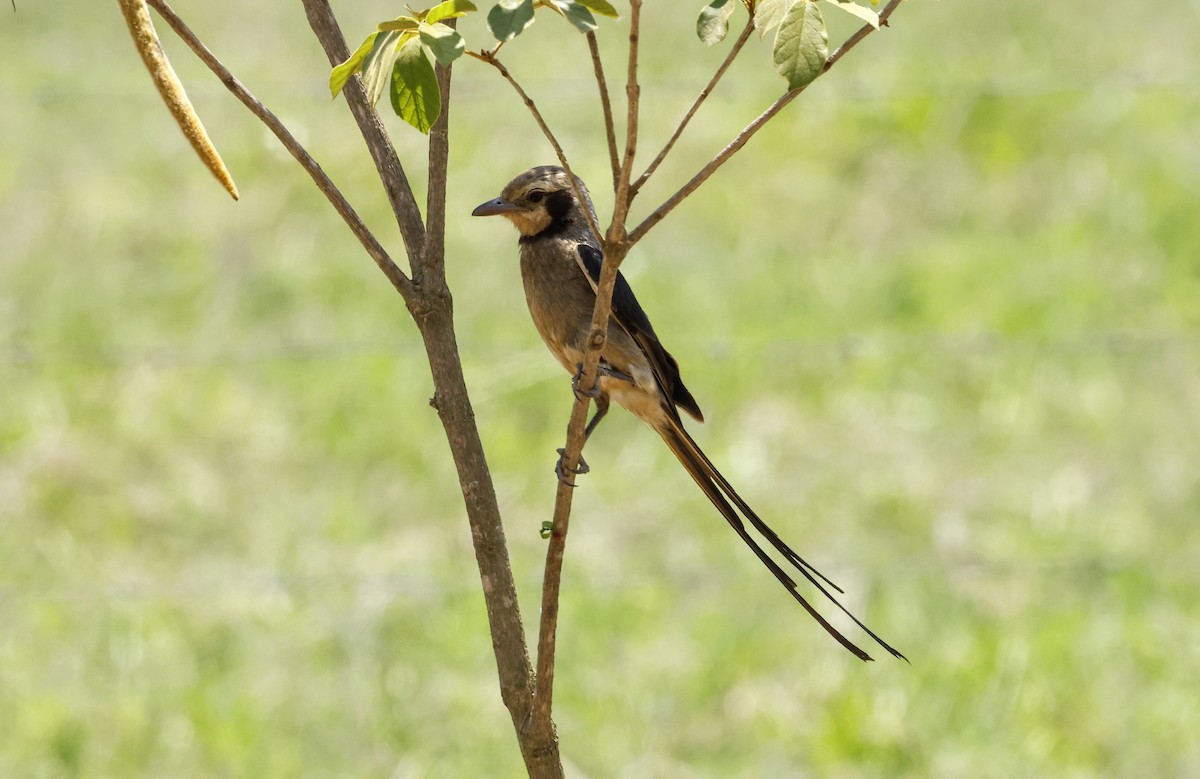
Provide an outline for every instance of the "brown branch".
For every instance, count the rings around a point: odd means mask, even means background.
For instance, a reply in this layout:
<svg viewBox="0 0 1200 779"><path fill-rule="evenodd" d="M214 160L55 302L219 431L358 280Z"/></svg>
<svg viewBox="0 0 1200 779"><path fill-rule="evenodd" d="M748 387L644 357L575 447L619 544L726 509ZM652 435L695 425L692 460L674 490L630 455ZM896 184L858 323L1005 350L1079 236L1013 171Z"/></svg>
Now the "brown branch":
<svg viewBox="0 0 1200 779"><path fill-rule="evenodd" d="M327 198L377 265L397 290L407 301L413 296L413 285L370 232L349 203L312 157L271 111L266 108L219 60L203 43L164 0L148 0L148 4L153 7L197 56L248 109L270 129L310 176L318 188Z"/></svg>
<svg viewBox="0 0 1200 779"><path fill-rule="evenodd" d="M551 716L561 573L569 524L574 486L573 473L578 466L585 441L584 430L591 401L581 394L572 408L562 462L567 479L558 485L543 581L542 607L537 656L532 732L542 738L553 731ZM597 298L592 317L590 342L581 373L581 387L593 387L597 381L600 356L606 342L611 309L611 300L619 267L628 251L624 223L629 203L629 180L637 142L639 89L637 81L638 48L641 0L631 0L630 45L627 88L628 108L625 156L616 183L616 199L613 218L607 239L602 242L603 260L596 292Z"/></svg>
<svg viewBox="0 0 1200 779"><path fill-rule="evenodd" d="M585 441L584 431L590 406L589 399L582 395L573 405L567 428L567 436L562 462L568 483L560 483L557 489L544 573L537 658L537 668L532 727L532 732L542 738L553 730L551 720L557 627L561 574L574 492L574 473L580 461ZM624 245L606 250L597 289L597 301L593 316L590 349L586 355L580 386L595 386L599 357L607 336L607 321L611 313L611 299L619 265L623 257L615 254Z"/></svg>
<svg viewBox="0 0 1200 779"><path fill-rule="evenodd" d="M446 193L448 178L450 93L452 69L437 63L436 69L441 107L441 113L430 130L428 153L428 181L425 240L422 253L423 261L419 269L414 269L414 283L425 286L434 295L450 295L446 285L444 256L445 242ZM457 18L448 18L442 22L452 29L456 27Z"/></svg>
<svg viewBox="0 0 1200 779"><path fill-rule="evenodd" d="M627 118L625 151L617 184L614 211L607 239L609 243L624 242L626 235L625 223L632 195L630 189L630 179L637 145L640 89L637 78L640 25L641 0L630 0L630 22L628 68L626 89L627 101ZM621 252L620 259L624 258L625 252Z"/></svg>
<svg viewBox="0 0 1200 779"><path fill-rule="evenodd" d="M652 228L702 184L734 154L744 146L757 131L806 89L806 85L785 93L748 125L698 173L679 190L647 217L629 235L630 245L635 244ZM870 25L865 25L841 45L826 61L822 74L828 72L831 67L875 29ZM889 17L902 0L890 0L879 16L880 27L887 26Z"/></svg>
<svg viewBox="0 0 1200 779"><path fill-rule="evenodd" d="M429 276L419 288L418 302L408 304L424 340L436 392L430 403L437 409L450 445L470 523L472 541L482 584L503 701L510 714L529 776L539 779L561 779L563 771L557 743L552 730L544 737L531 736L528 730L533 696L533 673L529 658L498 504L465 383L454 331L452 303L442 275L444 257L430 255L420 259ZM356 77L348 85L347 99L380 171L394 153L381 126ZM303 0L314 31L334 63L337 55L345 56L346 46L326 0ZM449 138L431 140L430 206L444 208L444 186L436 181L445 175ZM448 103L450 82L448 69L439 73L439 87L445 107ZM430 229L442 232L444 216L430 213ZM442 248L444 238L426 238L420 249ZM448 114L445 110L438 121L439 133L446 131Z"/></svg>
<svg viewBox="0 0 1200 779"><path fill-rule="evenodd" d="M348 81L342 90L374 162L395 217L414 276L418 278L423 275L422 258L425 235L421 213L402 165L379 117L365 95L360 77L356 76ZM325 0L302 0L309 23L321 44L331 65L340 64L350 55L337 21Z"/></svg>
<svg viewBox="0 0 1200 779"><path fill-rule="evenodd" d="M607 84L604 73L597 40L594 31L589 30L586 35L588 43L599 92L605 126L606 136L610 160L613 187L615 192L619 175L620 164L618 154L612 109Z"/></svg>
<svg viewBox="0 0 1200 779"><path fill-rule="evenodd" d="M748 19L745 27L728 54L705 87L700 92L663 148L641 176L630 186L631 198L634 197L667 156L699 108L715 88L717 84L751 36L754 29L754 19L752 14Z"/></svg>

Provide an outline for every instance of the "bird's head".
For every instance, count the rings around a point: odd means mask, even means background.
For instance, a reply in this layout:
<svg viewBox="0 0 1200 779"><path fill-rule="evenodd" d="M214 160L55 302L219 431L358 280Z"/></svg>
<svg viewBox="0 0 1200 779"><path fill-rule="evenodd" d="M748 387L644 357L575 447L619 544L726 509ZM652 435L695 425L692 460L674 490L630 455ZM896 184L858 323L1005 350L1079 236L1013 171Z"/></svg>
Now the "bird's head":
<svg viewBox="0 0 1200 779"><path fill-rule="evenodd" d="M523 236L528 237L539 235L552 228L564 229L573 222L586 229L586 225L568 175L562 168L555 166L538 166L515 177L503 190L500 196L482 204L473 210L472 216L500 215L509 219ZM588 209L594 211L586 186L577 176L575 181Z"/></svg>

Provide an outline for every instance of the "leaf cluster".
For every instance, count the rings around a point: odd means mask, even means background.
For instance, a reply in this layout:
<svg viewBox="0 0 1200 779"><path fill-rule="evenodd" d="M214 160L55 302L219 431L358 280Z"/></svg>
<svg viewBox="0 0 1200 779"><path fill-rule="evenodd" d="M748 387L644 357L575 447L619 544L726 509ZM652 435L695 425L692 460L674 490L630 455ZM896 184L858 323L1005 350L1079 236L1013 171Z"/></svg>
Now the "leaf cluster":
<svg viewBox="0 0 1200 779"><path fill-rule="evenodd" d="M407 8L408 14L381 22L348 59L332 69L329 82L331 93L336 98L352 75L361 74L368 97L374 106L387 90L394 112L422 133L428 133L441 112L441 101L434 69L428 54L440 65L450 65L467 50L462 34L444 22L479 10L471 0L446 0L424 11ZM533 23L536 9L545 8L564 18L584 34L597 28L595 15L618 18L617 10L606 0L500 0L487 14L487 24L499 45L513 39Z"/></svg>
<svg viewBox="0 0 1200 779"><path fill-rule="evenodd" d="M775 69L787 82L789 90L804 87L822 73L828 58L828 36L820 8L820 0L739 0L711 0L701 11L696 24L696 33L702 42L711 46L722 41L728 33L729 21L739 4L750 14L760 39L775 29L772 47L772 58ZM822 0L878 28L879 24L878 14L870 8L845 0Z"/></svg>
<svg viewBox="0 0 1200 779"><path fill-rule="evenodd" d="M467 52L466 42L455 28L445 22L479 10L471 0L447 0L425 10L408 9L408 14L381 22L348 59L331 70L330 91L336 97L352 75L361 74L367 94L373 106L387 92L395 113L422 133L428 133L442 110L436 77L429 55L440 65L448 65ZM729 21L739 4L748 12L760 39L775 31L771 49L773 66L792 90L804 87L822 73L828 60L828 36L820 8L822 1L879 28L879 16L874 10L849 0L711 0L701 11L696 23L697 37L710 47L722 41L728 35ZM610 0L500 0L487 12L486 23L497 43L490 52L484 50L471 56L488 58L534 23L536 11L544 8L563 18L583 34L597 29L596 16L620 18Z"/></svg>

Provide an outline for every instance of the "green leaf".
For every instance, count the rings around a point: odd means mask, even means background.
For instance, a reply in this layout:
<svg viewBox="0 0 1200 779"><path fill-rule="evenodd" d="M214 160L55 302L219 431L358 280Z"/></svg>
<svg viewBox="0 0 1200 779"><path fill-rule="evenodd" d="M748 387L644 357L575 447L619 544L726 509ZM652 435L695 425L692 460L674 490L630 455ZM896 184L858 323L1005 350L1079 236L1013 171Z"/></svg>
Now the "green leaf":
<svg viewBox="0 0 1200 779"><path fill-rule="evenodd" d="M469 0L446 0L427 11L424 20L427 24L432 24L444 19L460 17L469 12L476 11L477 7Z"/></svg>
<svg viewBox="0 0 1200 779"><path fill-rule="evenodd" d="M415 18L409 17L398 17L396 19L379 23L378 28L381 31L396 31L415 30L418 26L418 22Z"/></svg>
<svg viewBox="0 0 1200 779"><path fill-rule="evenodd" d="M400 117L421 132L427 134L440 113L440 96L435 72L418 40L410 39L399 47L392 74L390 95L393 108Z"/></svg>
<svg viewBox="0 0 1200 779"><path fill-rule="evenodd" d="M735 8L735 3L725 0L714 0L702 10L696 23L696 33L700 40L707 45L711 46L723 40L727 35L729 26L728 22Z"/></svg>
<svg viewBox="0 0 1200 779"><path fill-rule="evenodd" d="M798 0L758 0L754 12L754 22L761 39L765 37L770 30L779 25L788 9L795 4Z"/></svg>
<svg viewBox="0 0 1200 779"><path fill-rule="evenodd" d="M389 85L399 46L412 37L413 32L382 31L376 34L375 44L363 61L362 74L365 91L372 105L376 105Z"/></svg>
<svg viewBox="0 0 1200 779"><path fill-rule="evenodd" d="M844 0L825 0L832 5L860 19L868 24L875 29L879 29L879 20L878 13L873 10L857 4L853 2L848 2Z"/></svg>
<svg viewBox="0 0 1200 779"><path fill-rule="evenodd" d="M449 65L465 51L465 43L461 35L455 30L441 23L430 24L422 23L419 28L420 41L431 51L438 62L443 65Z"/></svg>
<svg viewBox="0 0 1200 779"><path fill-rule="evenodd" d="M498 41L503 42L513 39L531 25L534 20L533 0L501 0L498 4L492 8L487 17L487 23L493 35Z"/></svg>
<svg viewBox="0 0 1200 779"><path fill-rule="evenodd" d="M821 74L828 58L827 33L816 0L798 0L788 10L780 23L773 48L773 59L776 70L788 81L789 91L805 86Z"/></svg>
<svg viewBox="0 0 1200 779"><path fill-rule="evenodd" d="M576 3L588 9L595 14L606 17L616 19L620 18L617 10L606 0L576 0Z"/></svg>
<svg viewBox="0 0 1200 779"><path fill-rule="evenodd" d="M550 0L567 19L573 25L581 32L586 33L596 29L597 25L592 13L584 6L574 0Z"/></svg>
<svg viewBox="0 0 1200 779"><path fill-rule="evenodd" d="M371 33L348 59L332 69L329 82L332 96L336 97L344 87L352 75L361 71L364 59L374 47L378 33Z"/></svg>

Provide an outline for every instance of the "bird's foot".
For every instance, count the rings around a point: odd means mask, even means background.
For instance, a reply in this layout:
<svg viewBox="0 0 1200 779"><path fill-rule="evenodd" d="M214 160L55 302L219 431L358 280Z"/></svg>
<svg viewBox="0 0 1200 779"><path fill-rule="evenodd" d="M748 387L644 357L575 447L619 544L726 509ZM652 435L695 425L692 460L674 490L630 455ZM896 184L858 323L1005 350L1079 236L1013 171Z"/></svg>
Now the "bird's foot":
<svg viewBox="0 0 1200 779"><path fill-rule="evenodd" d="M559 456L554 469L559 481L568 486L573 487L577 486L569 478L573 476L586 474L590 472L590 468L581 455L577 466L572 469L567 468L565 461L565 449L560 447L557 451Z"/></svg>
<svg viewBox="0 0 1200 779"><path fill-rule="evenodd" d="M599 397L602 393L600 385L600 372L598 371L594 386L589 390L582 389L580 385L583 377L583 366L580 362L571 380L572 390L576 400L582 401L586 398L595 399Z"/></svg>
<svg viewBox="0 0 1200 779"><path fill-rule="evenodd" d="M634 380L632 376L602 363L597 366L597 375L595 385L589 390L583 390L580 386L583 376L583 365L578 362L576 371L572 377L571 383L573 392L577 400L582 400L586 398L596 399L603 393L600 384L600 377L609 377L633 384Z"/></svg>

